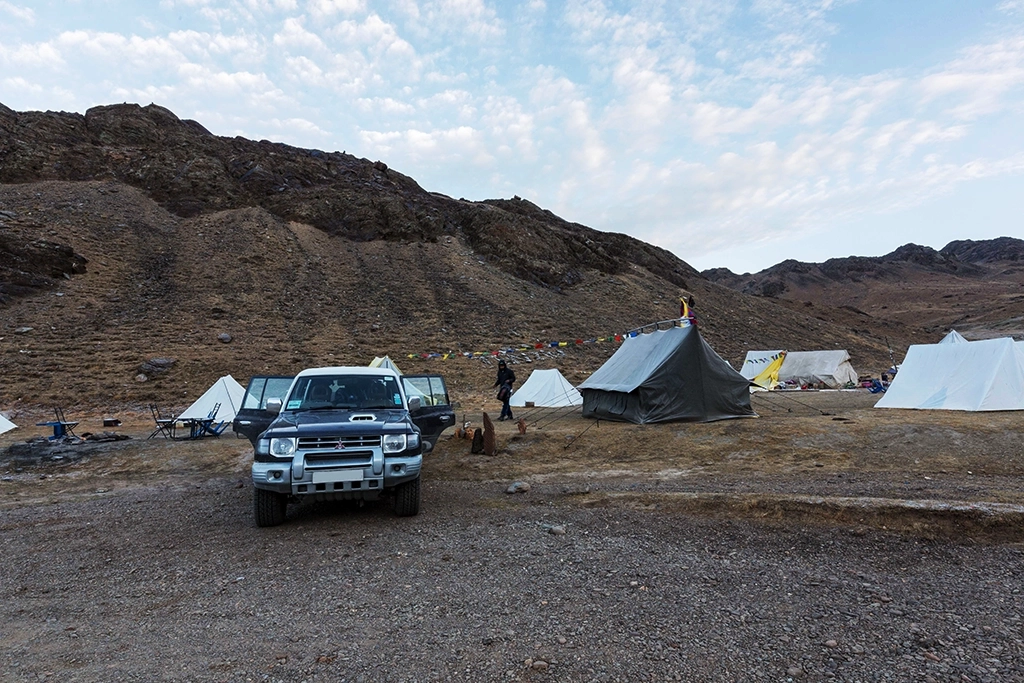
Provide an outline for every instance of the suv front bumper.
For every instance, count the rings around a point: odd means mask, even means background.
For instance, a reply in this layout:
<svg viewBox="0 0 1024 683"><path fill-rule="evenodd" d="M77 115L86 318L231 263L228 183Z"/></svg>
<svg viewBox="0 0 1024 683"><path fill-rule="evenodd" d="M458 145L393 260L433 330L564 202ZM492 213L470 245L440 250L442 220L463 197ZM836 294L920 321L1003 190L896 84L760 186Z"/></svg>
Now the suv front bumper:
<svg viewBox="0 0 1024 683"><path fill-rule="evenodd" d="M306 467L301 452L291 460L281 460L277 462L254 462L252 466L252 480L255 488L274 491L302 498L335 499L375 499L380 492L419 477L422 463L422 454L384 457L382 464L377 466L316 468Z"/></svg>

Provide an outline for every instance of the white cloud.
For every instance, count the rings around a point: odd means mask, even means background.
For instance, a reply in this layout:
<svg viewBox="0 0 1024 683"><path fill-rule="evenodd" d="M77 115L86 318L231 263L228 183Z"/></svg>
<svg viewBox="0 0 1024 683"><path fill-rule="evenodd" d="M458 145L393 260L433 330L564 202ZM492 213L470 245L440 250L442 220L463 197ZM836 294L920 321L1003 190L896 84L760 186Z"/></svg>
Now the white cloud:
<svg viewBox="0 0 1024 683"><path fill-rule="evenodd" d="M319 35L306 29L299 18L290 17L285 20L281 29L273 35L273 42L275 46L290 49L324 53L330 52Z"/></svg>
<svg viewBox="0 0 1024 683"><path fill-rule="evenodd" d="M340 46L355 46L368 51L368 53L378 58L392 59L411 63L415 65L415 50L412 45L400 36L394 24L386 21L376 14L371 14L362 22L348 20L340 22L330 30L329 35L334 39L333 44Z"/></svg>
<svg viewBox="0 0 1024 683"><path fill-rule="evenodd" d="M495 11L482 0L425 0L413 9L411 4L405 8L406 13L417 20L416 29L421 35L432 36L442 35L461 43L469 40L479 43L500 40L505 34L505 27Z"/></svg>
<svg viewBox="0 0 1024 683"><path fill-rule="evenodd" d="M126 36L119 33L83 31L67 31L59 35L56 42L62 52L79 56L93 57L108 61L115 61L122 65L126 64L140 68L165 67L185 61L184 55L166 38L144 38L137 36Z"/></svg>
<svg viewBox="0 0 1024 683"><path fill-rule="evenodd" d="M330 134L311 121L301 118L295 118L281 119L273 118L268 121L269 127L278 131L289 139L305 139L314 138L327 139Z"/></svg>
<svg viewBox="0 0 1024 683"><path fill-rule="evenodd" d="M32 8L19 6L5 0L0 0L0 11L8 14L17 20L30 24L35 24L35 13Z"/></svg>
<svg viewBox="0 0 1024 683"><path fill-rule="evenodd" d="M534 116L526 111L514 97L490 97L483 104L484 113L481 120L487 131L488 137L493 141L492 146L510 162L513 156L516 162L533 161L538 155L533 137L534 127Z"/></svg>
<svg viewBox="0 0 1024 683"><path fill-rule="evenodd" d="M49 43L39 43L35 44L23 44L13 48L9 48L0 43L0 63L6 64L14 68L21 67L32 69L36 68L53 70L61 68L65 63L61 51Z"/></svg>
<svg viewBox="0 0 1024 683"><path fill-rule="evenodd" d="M475 166L488 166L495 160L486 147L484 137L480 131L468 126L460 126L451 129L427 131L412 129L398 132L394 131L386 132L365 130L360 132L360 137L370 150L384 158L394 155L406 158L413 163L448 164L471 164Z"/></svg>
<svg viewBox="0 0 1024 683"><path fill-rule="evenodd" d="M350 15L358 12L362 12L366 10L366 5L365 0L309 0L306 4L308 10L312 16L319 18L331 17L336 14Z"/></svg>
<svg viewBox="0 0 1024 683"><path fill-rule="evenodd" d="M312 60L304 56L298 56L296 57L286 57L284 61L285 66L284 71L286 77L304 87L320 88L327 85L327 79L322 69Z"/></svg>
<svg viewBox="0 0 1024 683"><path fill-rule="evenodd" d="M26 92L36 94L40 94L44 92L43 86L36 82L34 82L22 77L9 77L0 82L6 90Z"/></svg>
<svg viewBox="0 0 1024 683"><path fill-rule="evenodd" d="M367 113L371 113L377 115L411 115L417 112L417 107L404 101L388 97L376 97L372 98L361 98L355 101L355 105Z"/></svg>
<svg viewBox="0 0 1024 683"><path fill-rule="evenodd" d="M179 7L183 7L190 8L207 6L215 0L160 0L160 7L168 9L173 9Z"/></svg>
<svg viewBox="0 0 1024 683"><path fill-rule="evenodd" d="M961 57L951 62L939 71L922 78L921 87L926 101L951 97L958 98L951 108L951 114L960 119L971 120L999 110L1004 106L1003 98L1012 91L1024 85L1024 36L1015 36L999 42L975 46L963 51Z"/></svg>
<svg viewBox="0 0 1024 683"><path fill-rule="evenodd" d="M221 96L233 96L245 93L258 97L276 97L284 100L283 94L270 80L265 74L261 73L216 71L195 63L180 64L178 72L182 78L182 83L193 93L215 93Z"/></svg>

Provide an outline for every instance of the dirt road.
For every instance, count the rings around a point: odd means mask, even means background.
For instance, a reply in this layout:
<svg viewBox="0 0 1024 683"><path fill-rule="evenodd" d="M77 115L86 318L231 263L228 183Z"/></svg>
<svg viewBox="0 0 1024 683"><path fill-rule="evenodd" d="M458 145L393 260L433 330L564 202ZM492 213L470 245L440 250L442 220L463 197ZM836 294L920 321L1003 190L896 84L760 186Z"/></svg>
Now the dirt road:
<svg viewBox="0 0 1024 683"><path fill-rule="evenodd" d="M817 397L817 407L761 420L648 428L602 423L569 444L589 424L572 416L545 424L538 418L523 436L501 425L502 454L492 459L468 454L468 442L444 440L426 464L422 515L397 519L386 505L302 505L290 510L286 525L268 530L253 526L246 442L226 438L196 442L125 440L78 459L0 465L0 591L0 664L6 681L105 681L541 681L1024 681L1023 549L1017 523L1019 429L1010 415L988 415L969 423L957 417L872 411L860 397ZM532 483L528 493L504 493L512 479ZM124 428L145 439L142 421ZM878 449L857 447L871 434ZM946 505L932 515L922 501ZM878 433L890 433L882 450Z"/></svg>

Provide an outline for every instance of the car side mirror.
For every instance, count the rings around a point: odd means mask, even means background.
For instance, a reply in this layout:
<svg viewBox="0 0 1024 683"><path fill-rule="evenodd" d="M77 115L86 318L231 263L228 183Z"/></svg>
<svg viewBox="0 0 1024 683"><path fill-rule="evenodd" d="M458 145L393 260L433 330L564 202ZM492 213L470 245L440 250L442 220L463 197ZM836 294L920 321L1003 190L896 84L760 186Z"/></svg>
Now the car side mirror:
<svg viewBox="0 0 1024 683"><path fill-rule="evenodd" d="M279 414L283 406L282 399L278 398L271 398L267 400L265 410L270 413L275 414Z"/></svg>
<svg viewBox="0 0 1024 683"><path fill-rule="evenodd" d="M420 397L416 396L408 397L408 404L409 412L415 413L419 411L422 407L422 403Z"/></svg>

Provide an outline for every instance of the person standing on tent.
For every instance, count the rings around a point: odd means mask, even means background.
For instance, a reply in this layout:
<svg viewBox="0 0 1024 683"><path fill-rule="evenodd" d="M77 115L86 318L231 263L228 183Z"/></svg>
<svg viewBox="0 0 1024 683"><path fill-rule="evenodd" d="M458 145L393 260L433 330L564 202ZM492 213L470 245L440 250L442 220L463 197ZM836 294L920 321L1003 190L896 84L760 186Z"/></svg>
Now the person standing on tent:
<svg viewBox="0 0 1024 683"><path fill-rule="evenodd" d="M697 322L694 310L695 300L692 295L680 296L680 319L685 320L691 325L695 327L697 326Z"/></svg>
<svg viewBox="0 0 1024 683"><path fill-rule="evenodd" d="M513 416L509 403L512 393L512 388L516 378L514 372L509 368L504 360L499 360L496 381L493 387L499 387L497 398L502 401L502 409L499 417L499 421L512 420Z"/></svg>

